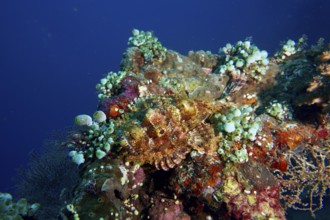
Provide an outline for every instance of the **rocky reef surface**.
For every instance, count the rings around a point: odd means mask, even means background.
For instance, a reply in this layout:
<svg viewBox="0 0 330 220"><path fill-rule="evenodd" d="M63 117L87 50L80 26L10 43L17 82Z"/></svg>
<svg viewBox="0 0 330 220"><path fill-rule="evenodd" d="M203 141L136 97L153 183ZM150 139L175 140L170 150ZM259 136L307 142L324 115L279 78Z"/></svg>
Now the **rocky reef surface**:
<svg viewBox="0 0 330 220"><path fill-rule="evenodd" d="M329 119L330 101L330 48L321 41L309 48L304 37L296 41L288 40L272 58L265 50L261 50L248 39L221 48L218 55L207 51L191 51L185 56L164 47L151 32L133 30L133 36L129 38L129 46L123 56L119 72L111 72L104 76L96 87L98 91L98 108L93 116L82 114L75 118L76 129L69 133L66 143L71 160L79 166L79 180L72 193L72 199L64 204L59 215L59 219L158 219L162 220L215 219L285 219L285 209L307 210L313 215L323 207L323 198L329 193L330 155Z"/></svg>
<svg viewBox="0 0 330 220"><path fill-rule="evenodd" d="M217 55L207 51L190 52L185 56L165 48L151 32L133 30L133 35L129 40L129 47L124 54L119 73L111 72L104 77L97 86L99 103L95 116L81 115L74 121L81 127L71 134L67 143L72 160L80 166L81 178L73 193L75 198L62 208L61 217L66 219L285 219L285 209L290 208L309 211L312 215L322 207L323 197L327 195L329 187L329 141L330 49L320 40L317 45L307 48L304 36L296 42L291 40L284 42L281 49L272 57L265 51L252 44L251 40L239 41L235 45L227 44Z"/></svg>

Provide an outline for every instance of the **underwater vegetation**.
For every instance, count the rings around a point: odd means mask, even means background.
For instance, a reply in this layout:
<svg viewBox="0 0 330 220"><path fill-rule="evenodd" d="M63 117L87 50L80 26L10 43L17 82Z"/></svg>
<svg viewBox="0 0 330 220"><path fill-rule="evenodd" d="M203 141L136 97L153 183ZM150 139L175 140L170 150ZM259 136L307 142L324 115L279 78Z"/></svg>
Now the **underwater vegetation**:
<svg viewBox="0 0 330 220"><path fill-rule="evenodd" d="M151 32L133 30L133 36L129 38L129 47L124 54L119 72L108 72L96 86L98 93L98 106L94 115L80 114L75 119L76 129L68 133L67 139L63 144L67 149L71 164L76 164L78 179L71 188L71 193L58 209L57 219L159 219L163 220L216 219L285 219L285 210L292 209L309 211L312 216L323 207L323 198L329 194L330 154L330 46L325 45L321 39L315 46L307 47L306 38L284 42L281 49L271 58L265 50L261 50L248 39L221 48L218 55L207 51L191 51L185 56L164 47Z"/></svg>

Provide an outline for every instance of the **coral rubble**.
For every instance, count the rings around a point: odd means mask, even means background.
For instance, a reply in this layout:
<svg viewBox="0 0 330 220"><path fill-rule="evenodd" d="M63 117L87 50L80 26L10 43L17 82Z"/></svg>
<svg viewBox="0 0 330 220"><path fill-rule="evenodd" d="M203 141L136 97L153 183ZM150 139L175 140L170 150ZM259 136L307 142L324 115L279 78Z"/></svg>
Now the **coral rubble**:
<svg viewBox="0 0 330 220"><path fill-rule="evenodd" d="M124 54L120 71L107 74L97 86L99 102L97 111L94 116L82 115L76 117L77 130L70 135L66 144L70 151L69 156L80 167L80 179L73 192L73 199L63 206L60 216L64 219L235 219L285 219L285 209L290 208L310 211L312 215L322 207L322 198L327 195L330 186L329 177L330 141L329 137L330 63L329 48L321 45L303 50L304 39L296 43L290 39L274 57L269 57L267 52L259 49L248 39L222 48L220 54L213 54L208 51L189 52L188 56L166 49L151 32L133 30L133 35L129 40L129 47Z"/></svg>

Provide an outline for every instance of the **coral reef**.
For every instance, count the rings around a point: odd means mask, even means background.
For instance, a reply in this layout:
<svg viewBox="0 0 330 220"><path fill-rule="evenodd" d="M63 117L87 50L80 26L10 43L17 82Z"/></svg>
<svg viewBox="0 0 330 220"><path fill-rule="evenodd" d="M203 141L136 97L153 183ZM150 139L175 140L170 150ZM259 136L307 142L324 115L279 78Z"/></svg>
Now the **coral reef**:
<svg viewBox="0 0 330 220"><path fill-rule="evenodd" d="M309 211L313 215L322 208L323 198L328 195L330 184L329 180L330 138L329 102L330 98L329 49L320 43L306 50L306 39L302 38L296 43L290 39L274 57L269 57L267 52L252 44L250 39L238 42L234 45L228 44L217 55L207 51L189 52L188 56L166 49L151 32L133 30L133 36L129 38L129 47L124 54L119 73L110 72L97 85L99 104L93 117L83 114L75 118L76 129L68 134L68 140L64 143L69 151L69 156L79 169L79 180L72 192L72 197L62 208L58 218L66 219L203 219L285 219L285 210L290 208Z"/></svg>
<svg viewBox="0 0 330 220"><path fill-rule="evenodd" d="M330 77L327 73L327 69L330 61L327 55L329 51L329 47L324 46L323 40L319 40L318 44L313 46L308 50L303 50L303 46L301 46L305 40L300 39L297 47L294 54L286 58L280 62L274 57L272 61L279 64L280 69L279 74L275 76L277 83L272 88L263 90L259 97L262 101L262 105L260 109L264 110L267 104L275 101L281 103L285 103L287 108L294 112L294 117L300 120L305 120L311 123L319 123L320 118L326 116L329 111L329 100L330 96L329 91L330 84L329 83Z"/></svg>

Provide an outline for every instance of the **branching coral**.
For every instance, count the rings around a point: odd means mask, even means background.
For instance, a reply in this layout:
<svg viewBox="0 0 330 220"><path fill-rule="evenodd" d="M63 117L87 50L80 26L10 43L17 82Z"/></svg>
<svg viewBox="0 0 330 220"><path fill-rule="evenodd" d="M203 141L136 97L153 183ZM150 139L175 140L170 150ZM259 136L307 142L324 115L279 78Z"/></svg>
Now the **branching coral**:
<svg viewBox="0 0 330 220"><path fill-rule="evenodd" d="M286 152L286 156L289 162L288 170L286 172L277 174L282 186L282 192L281 197L286 207L293 208L293 209L310 211L312 215L323 207L323 200L324 196L328 195L330 187L330 181L329 177L330 173L330 144L326 142L324 146L318 145L308 145L301 152L297 151L290 151Z"/></svg>

